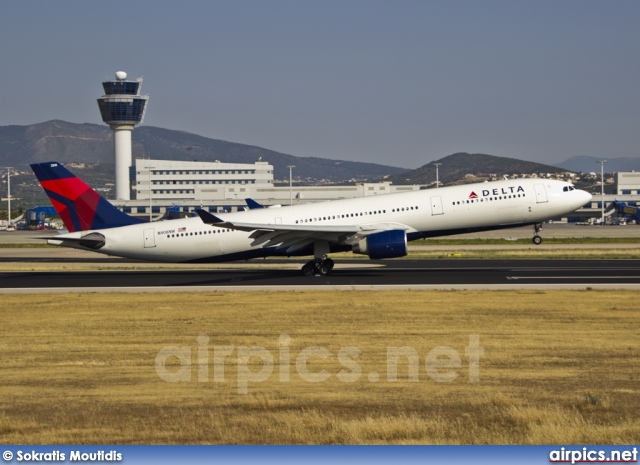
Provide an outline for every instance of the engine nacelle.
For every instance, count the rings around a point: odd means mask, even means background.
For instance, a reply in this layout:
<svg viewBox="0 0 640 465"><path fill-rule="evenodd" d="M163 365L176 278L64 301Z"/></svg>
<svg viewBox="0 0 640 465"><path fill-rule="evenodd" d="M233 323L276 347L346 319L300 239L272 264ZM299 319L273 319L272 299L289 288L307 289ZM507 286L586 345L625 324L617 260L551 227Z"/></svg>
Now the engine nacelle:
<svg viewBox="0 0 640 465"><path fill-rule="evenodd" d="M368 255L372 259L381 259L401 257L407 255L407 239L405 230L390 230L369 235L352 246L353 253Z"/></svg>

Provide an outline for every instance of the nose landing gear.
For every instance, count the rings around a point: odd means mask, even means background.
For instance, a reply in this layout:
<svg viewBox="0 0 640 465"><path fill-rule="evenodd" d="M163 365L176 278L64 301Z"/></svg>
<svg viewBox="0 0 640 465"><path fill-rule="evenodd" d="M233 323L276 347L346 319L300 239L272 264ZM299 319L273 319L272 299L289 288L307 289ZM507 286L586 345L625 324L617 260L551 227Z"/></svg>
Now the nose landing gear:
<svg viewBox="0 0 640 465"><path fill-rule="evenodd" d="M542 230L542 224L535 224L534 227L534 235L532 239L533 244L537 245L541 244L543 240L541 236L537 233Z"/></svg>

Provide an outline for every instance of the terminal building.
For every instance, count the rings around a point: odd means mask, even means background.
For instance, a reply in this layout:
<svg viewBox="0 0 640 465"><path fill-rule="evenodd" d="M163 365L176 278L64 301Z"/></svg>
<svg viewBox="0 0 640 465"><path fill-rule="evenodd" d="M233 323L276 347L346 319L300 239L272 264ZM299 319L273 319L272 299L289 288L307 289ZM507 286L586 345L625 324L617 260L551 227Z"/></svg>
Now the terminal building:
<svg viewBox="0 0 640 465"><path fill-rule="evenodd" d="M418 190L424 186L416 185L393 185L387 182L375 183L364 182L350 185L314 186L275 186L273 166L266 162L260 161L250 164L211 162L198 162L137 159L131 172L133 199L111 201L128 214L144 218L158 219L170 211L188 214L198 209L204 209L212 213L232 212L245 210L247 206L245 199L250 198L266 206L297 204L335 200ZM640 173L616 173L613 191L602 196L600 192L592 191L593 197L589 203L567 217L555 220L570 222L586 222L602 217L603 203L605 212L613 200L622 200L633 206L640 205ZM611 191L609 183L607 191Z"/></svg>
<svg viewBox="0 0 640 465"><path fill-rule="evenodd" d="M620 201L624 202L630 206L640 206L640 172L619 172L614 174L613 180L609 180L609 184L605 184L605 191L604 196L600 186L595 190L591 188L590 192L593 196L589 203L575 212L565 219L569 222L589 222L593 221L600 222L604 214L606 222L612 222L613 218L609 218L611 206L613 201Z"/></svg>
<svg viewBox="0 0 640 465"><path fill-rule="evenodd" d="M267 206L296 204L334 200L417 190L421 189L419 185L395 186L388 182L374 183L360 183L351 185L313 186L275 186L273 166L266 162L259 161L252 164L243 164L212 162L198 162L136 159L132 174L132 190L136 199L128 200L113 200L112 203L122 209L125 213L146 218L156 218L163 215L170 210L189 213L201 208L213 213L242 211L248 207L244 199L250 198Z"/></svg>
<svg viewBox="0 0 640 465"><path fill-rule="evenodd" d="M617 195L635 195L640 194L640 172L620 172L615 174L615 186Z"/></svg>

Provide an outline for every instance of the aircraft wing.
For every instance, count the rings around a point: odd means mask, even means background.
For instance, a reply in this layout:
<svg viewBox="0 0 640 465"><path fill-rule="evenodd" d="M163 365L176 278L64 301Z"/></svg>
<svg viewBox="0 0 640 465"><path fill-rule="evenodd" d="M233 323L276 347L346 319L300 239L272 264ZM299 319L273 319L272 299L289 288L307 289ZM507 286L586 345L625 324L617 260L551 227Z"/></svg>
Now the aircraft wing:
<svg viewBox="0 0 640 465"><path fill-rule="evenodd" d="M204 223L214 226L244 231L253 233L248 237L254 239L250 246L270 247L275 246L280 249L285 249L291 253L310 245L316 241L321 240L333 243L352 245L358 242L368 235L389 230L411 230L411 228L401 223L376 223L360 225L315 225L311 224L297 225L233 222L225 221L203 210L197 210L198 214Z"/></svg>

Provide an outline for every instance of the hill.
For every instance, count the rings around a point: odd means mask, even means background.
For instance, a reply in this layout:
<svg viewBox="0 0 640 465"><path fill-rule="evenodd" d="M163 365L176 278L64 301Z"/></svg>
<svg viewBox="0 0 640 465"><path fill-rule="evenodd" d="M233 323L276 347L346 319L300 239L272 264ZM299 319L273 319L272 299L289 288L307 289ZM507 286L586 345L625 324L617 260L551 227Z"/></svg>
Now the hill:
<svg viewBox="0 0 640 465"><path fill-rule="evenodd" d="M429 163L415 170L409 171L399 175L391 176L386 179L396 184L425 184L436 183L436 162L441 164L438 169L439 181L443 184L448 184L464 180L467 175L472 175L469 180L476 181L487 178L491 175L499 176L517 174L550 173L557 173L566 172L567 170L557 167L505 157L501 157L483 154L471 154L462 152L450 155L441 159Z"/></svg>
<svg viewBox="0 0 640 465"><path fill-rule="evenodd" d="M403 172L407 169L377 164L325 159L314 157L298 157L254 146L208 138L186 132L141 125L132 132L132 150L134 158L145 158L211 162L253 163L261 158L274 166L274 179L288 179L289 174L288 165L295 165L294 178L310 182L326 179L335 182L342 182L354 179L363 180L379 178ZM113 133L106 125L80 124L55 120L26 126L0 126L0 166L10 166L21 168L31 163L55 160L64 163L113 164Z"/></svg>
<svg viewBox="0 0 640 465"><path fill-rule="evenodd" d="M576 156L568 159L561 163L553 165L568 170L578 172L588 173L592 172L599 173L601 168L597 161L604 159L588 156ZM607 161L604 166L605 172L609 173L616 172L640 171L640 158L621 157L615 158L608 158L604 157Z"/></svg>

